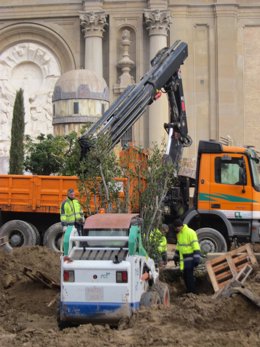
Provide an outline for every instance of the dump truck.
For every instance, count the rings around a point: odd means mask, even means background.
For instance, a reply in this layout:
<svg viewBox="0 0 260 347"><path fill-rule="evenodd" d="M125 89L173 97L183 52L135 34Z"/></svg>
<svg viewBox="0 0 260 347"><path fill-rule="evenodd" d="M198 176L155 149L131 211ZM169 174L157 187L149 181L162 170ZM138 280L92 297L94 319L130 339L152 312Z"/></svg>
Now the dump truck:
<svg viewBox="0 0 260 347"><path fill-rule="evenodd" d="M74 226L68 226L64 236L64 253L61 257L60 299L57 318L60 329L68 326L91 322L92 323L106 323L116 327L123 320L129 319L135 311L142 307L147 307L160 304L166 306L170 304L170 298L168 286L159 280L159 271L154 262L148 255L142 244L142 219L136 214L106 213L108 214L95 214L86 219L82 236Z"/></svg>
<svg viewBox="0 0 260 347"><path fill-rule="evenodd" d="M7 242L11 247L32 246L42 244L53 250L60 251L60 243L62 235L62 227L60 221L60 204L66 197L68 188L74 188L77 196L84 207L85 197L79 195L78 188L79 179L75 176L54 176L20 175L0 175L0 236L7 238ZM125 198L126 187L128 184L128 179L123 178L115 178L115 182L118 187L118 199L122 202ZM94 197L90 202L90 207L93 212L95 211Z"/></svg>

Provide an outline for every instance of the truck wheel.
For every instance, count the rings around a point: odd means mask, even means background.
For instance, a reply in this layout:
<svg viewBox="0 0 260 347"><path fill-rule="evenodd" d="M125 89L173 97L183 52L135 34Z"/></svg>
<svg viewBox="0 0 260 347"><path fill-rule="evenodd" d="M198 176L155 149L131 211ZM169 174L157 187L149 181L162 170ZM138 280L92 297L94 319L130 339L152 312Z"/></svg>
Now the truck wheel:
<svg viewBox="0 0 260 347"><path fill-rule="evenodd" d="M160 300L162 305L163 304L165 306L169 306L170 304L170 296L169 289L166 283L160 282L162 281L157 281L154 286L155 291L159 294Z"/></svg>
<svg viewBox="0 0 260 347"><path fill-rule="evenodd" d="M34 231L34 230L30 224L24 221L20 220L13 220L6 222L0 229L0 236L6 236L11 247L33 246L36 245L36 235Z"/></svg>
<svg viewBox="0 0 260 347"><path fill-rule="evenodd" d="M62 226L60 222L59 222L52 225L45 231L43 239L43 245L56 252L60 252L60 246L63 233Z"/></svg>
<svg viewBox="0 0 260 347"><path fill-rule="evenodd" d="M141 307L152 307L152 306L161 304L161 300L158 293L154 291L149 291L144 293L143 293L141 297L140 304Z"/></svg>
<svg viewBox="0 0 260 347"><path fill-rule="evenodd" d="M207 228L203 228L196 230L197 233L202 253L209 253L227 252L227 243L223 235L215 229L206 227Z"/></svg>
<svg viewBox="0 0 260 347"><path fill-rule="evenodd" d="M29 223L30 225L33 229L35 234L36 240L36 245L40 245L41 238L40 233L38 230L33 224Z"/></svg>

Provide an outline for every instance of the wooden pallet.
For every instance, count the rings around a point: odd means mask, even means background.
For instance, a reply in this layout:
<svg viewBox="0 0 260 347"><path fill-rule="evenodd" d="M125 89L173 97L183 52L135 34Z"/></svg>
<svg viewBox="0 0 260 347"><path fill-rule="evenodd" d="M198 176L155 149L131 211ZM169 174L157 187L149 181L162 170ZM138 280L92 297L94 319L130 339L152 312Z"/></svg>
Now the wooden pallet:
<svg viewBox="0 0 260 347"><path fill-rule="evenodd" d="M41 283L50 288L60 288L60 286L58 283L48 276L39 271L34 271L31 269L27 267L24 267L23 273L28 277L34 281L37 281Z"/></svg>
<svg viewBox="0 0 260 347"><path fill-rule="evenodd" d="M213 287L215 292L219 290L229 283L247 264L253 266L257 265L257 260L254 254L250 244L245 245L240 247L236 249L226 253L214 259L206 261L206 267Z"/></svg>

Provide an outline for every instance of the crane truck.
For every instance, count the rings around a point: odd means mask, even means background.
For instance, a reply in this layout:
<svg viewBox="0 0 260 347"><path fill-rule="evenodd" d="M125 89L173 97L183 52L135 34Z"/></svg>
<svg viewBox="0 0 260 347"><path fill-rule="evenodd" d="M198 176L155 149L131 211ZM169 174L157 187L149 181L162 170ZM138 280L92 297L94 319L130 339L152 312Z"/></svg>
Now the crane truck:
<svg viewBox="0 0 260 347"><path fill-rule="evenodd" d="M179 175L178 184L170 189L164 203L166 212L164 216L166 224L171 224L174 218L180 217L192 228L197 231L201 248L205 253L212 252L226 252L232 245L236 246L247 242L260 243L260 161L256 150L252 147L234 146L223 145L221 142L201 140L198 145L197 165L195 178ZM79 139L84 153L89 149L89 137L96 137L102 134L110 134L112 147L119 141L122 136L139 118L147 106L156 100L158 91L163 90L167 95L169 103L169 122L163 125L168 134L168 140L166 155L177 167L181 160L184 148L193 144L188 132L186 112L180 68L188 54L187 43L176 41L171 47L162 49L151 62L151 70L147 72L138 84L129 86L119 98L97 123ZM190 187L194 188L193 202L191 207L190 200Z"/></svg>
<svg viewBox="0 0 260 347"><path fill-rule="evenodd" d="M153 260L147 254L142 244L141 235L142 222L138 215L128 214L97 214L87 218L81 233L73 226L67 228L64 238L64 253L61 257L61 285L58 315L58 321L61 328L71 323L98 322L117 323L122 319L127 318L142 305L147 306L160 303L165 304L169 303L169 293L167 288L160 283L158 271ZM175 202L180 200L178 193L182 193L182 202L185 207L182 219L197 231L201 247L205 252L216 251L226 251L232 242L241 242L249 240L256 242L260 242L260 190L259 159L255 150L251 148L225 146L215 141L199 141L194 199L194 204L191 209L188 204L190 180L185 177L180 178L180 188L170 191L165 201L169 208L170 214L169 222L174 218L176 211ZM168 97L170 108L169 123L164 125L168 135L167 155L176 165L181 160L183 148L192 144L188 131L180 68L188 54L187 44L183 42L176 42L171 47L160 50L151 63L152 67L137 85L129 86L97 123L92 126L80 139L83 157L93 144L93 138L108 134L111 139L111 148L118 143L123 134L138 120L147 106L156 100L158 91L163 89Z"/></svg>

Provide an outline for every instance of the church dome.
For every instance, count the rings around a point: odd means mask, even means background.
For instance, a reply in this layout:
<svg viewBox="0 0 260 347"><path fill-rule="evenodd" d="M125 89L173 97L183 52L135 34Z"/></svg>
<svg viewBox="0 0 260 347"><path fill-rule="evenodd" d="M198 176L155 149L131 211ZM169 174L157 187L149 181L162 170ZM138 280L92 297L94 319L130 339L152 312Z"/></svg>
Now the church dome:
<svg viewBox="0 0 260 347"><path fill-rule="evenodd" d="M72 70L65 73L58 79L55 85L53 96L53 102L60 100L81 99L87 99L109 101L109 93L107 85L104 79L98 76L93 72L89 70L85 69L81 69L77 70Z"/></svg>
<svg viewBox="0 0 260 347"><path fill-rule="evenodd" d="M109 107L109 91L106 83L104 79L98 76L92 71L85 69L80 70L72 70L65 73L58 79L55 85L52 99L53 103L53 118L52 122L55 135L64 135L74 131L80 133L84 125L96 123Z"/></svg>

